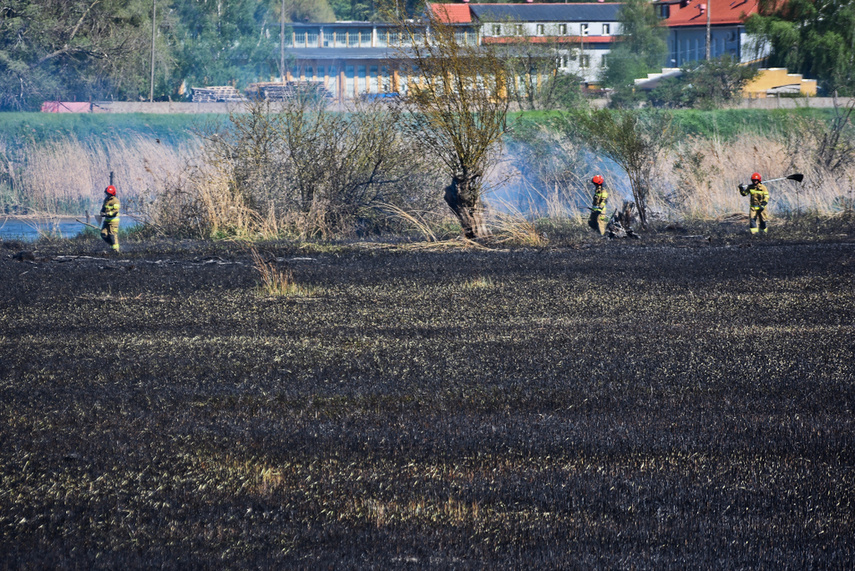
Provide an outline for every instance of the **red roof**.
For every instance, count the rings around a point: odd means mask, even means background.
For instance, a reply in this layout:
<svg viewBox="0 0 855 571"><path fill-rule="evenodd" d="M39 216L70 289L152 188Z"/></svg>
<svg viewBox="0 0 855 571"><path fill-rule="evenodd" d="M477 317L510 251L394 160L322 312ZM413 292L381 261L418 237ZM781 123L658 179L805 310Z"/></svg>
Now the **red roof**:
<svg viewBox="0 0 855 571"><path fill-rule="evenodd" d="M748 16L757 13L759 0L690 0L684 8L680 3L662 2L670 5L670 14L666 21L667 27L706 26L707 16L705 9L707 5L711 5L710 16L711 25L730 25L743 23Z"/></svg>
<svg viewBox="0 0 855 571"><path fill-rule="evenodd" d="M471 23L471 13L468 4L430 4L430 8L438 20L445 23L450 24Z"/></svg>

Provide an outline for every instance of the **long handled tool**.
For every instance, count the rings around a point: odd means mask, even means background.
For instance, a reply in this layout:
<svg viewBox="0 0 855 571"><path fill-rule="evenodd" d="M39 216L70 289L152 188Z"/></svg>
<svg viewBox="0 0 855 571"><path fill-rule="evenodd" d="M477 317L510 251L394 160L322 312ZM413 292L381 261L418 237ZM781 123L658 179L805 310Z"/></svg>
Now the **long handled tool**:
<svg viewBox="0 0 855 571"><path fill-rule="evenodd" d="M796 173L794 174L783 177L781 177L764 181L763 180L764 184L768 184L774 182L785 180L792 180L798 182L802 182L804 178L804 175L800 173Z"/></svg>
<svg viewBox="0 0 855 571"><path fill-rule="evenodd" d="M86 226L100 230L101 229L97 226L82 221L78 219L74 219L78 222Z"/></svg>

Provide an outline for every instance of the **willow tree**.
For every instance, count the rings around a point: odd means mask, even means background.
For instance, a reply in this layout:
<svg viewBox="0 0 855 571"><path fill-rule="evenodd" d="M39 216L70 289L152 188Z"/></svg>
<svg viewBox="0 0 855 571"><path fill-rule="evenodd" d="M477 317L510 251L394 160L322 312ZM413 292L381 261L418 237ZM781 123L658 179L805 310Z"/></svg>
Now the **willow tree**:
<svg viewBox="0 0 855 571"><path fill-rule="evenodd" d="M445 201L460 221L464 236L471 239L484 237L489 234L484 218L482 187L484 175L502 147L502 138L506 131L509 100L505 86L506 69L503 59L488 46L477 46L473 32L449 23L441 5L435 5L435 11L429 11L426 20L416 23L403 23L402 27L408 39L402 53L405 66L414 72L403 100L403 125L408 134L420 142L425 152L442 163L451 182L445 188Z"/></svg>

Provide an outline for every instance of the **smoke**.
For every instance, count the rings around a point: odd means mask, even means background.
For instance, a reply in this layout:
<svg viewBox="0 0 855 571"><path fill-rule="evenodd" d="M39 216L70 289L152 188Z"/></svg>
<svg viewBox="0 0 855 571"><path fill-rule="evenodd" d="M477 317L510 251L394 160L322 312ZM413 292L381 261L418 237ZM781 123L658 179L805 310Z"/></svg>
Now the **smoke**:
<svg viewBox="0 0 855 571"><path fill-rule="evenodd" d="M501 211L513 211L532 217L569 218L587 215L593 192L591 180L594 175L599 174L604 177L606 187L612 197L611 204L619 204L623 198L631 200L632 194L628 178L622 169L612 160L566 141L546 132L541 132L536 140L530 141L511 140L497 165L490 173L485 184L485 200L491 208Z"/></svg>

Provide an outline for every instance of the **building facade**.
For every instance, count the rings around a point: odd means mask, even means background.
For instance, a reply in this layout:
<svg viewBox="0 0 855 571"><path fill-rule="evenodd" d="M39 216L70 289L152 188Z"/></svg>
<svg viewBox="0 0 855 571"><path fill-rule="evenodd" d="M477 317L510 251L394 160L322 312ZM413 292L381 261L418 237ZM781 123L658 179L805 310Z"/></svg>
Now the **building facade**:
<svg viewBox="0 0 855 571"><path fill-rule="evenodd" d="M749 16L758 12L760 0L659 0L654 3L659 15L664 21L669 30L668 43L669 50L667 67L681 67L689 63L706 59L707 46L707 28L710 34L710 58L716 58L727 55L742 63L753 63L769 55L768 47L754 41L746 32L744 22Z"/></svg>
<svg viewBox="0 0 855 571"><path fill-rule="evenodd" d="M530 4L432 4L428 6L437 18L454 27L457 41L462 44L475 45L504 44L509 45L542 44L554 47L558 71L577 74L586 82L595 83L620 32L620 25L617 19L620 3ZM392 24L369 22L337 22L314 24L293 23L285 42L287 55L292 64L285 72L284 81L319 84L338 100L367 96L404 93L417 72L405 67L407 45L422 38L422 34L430 34L429 28L414 24L415 38L403 37L401 29Z"/></svg>

